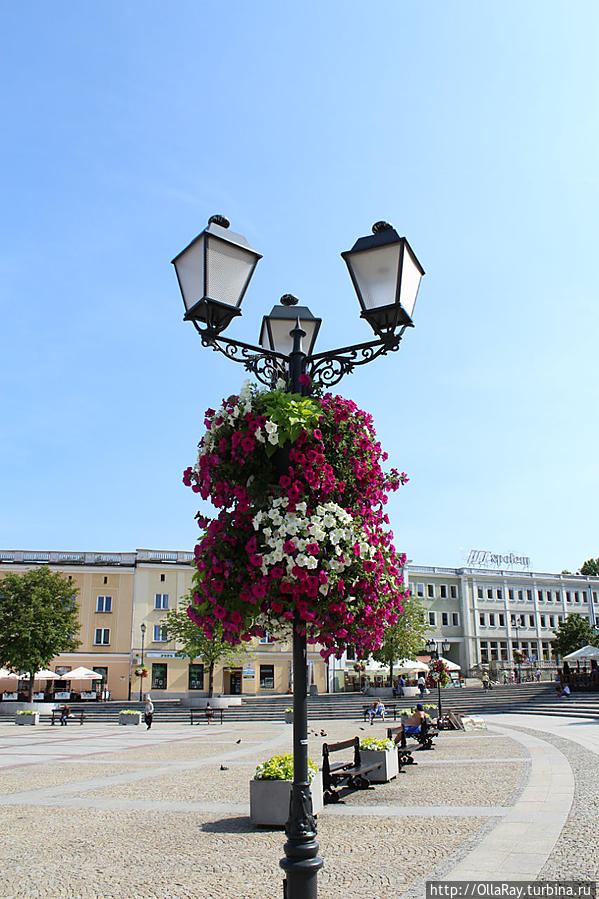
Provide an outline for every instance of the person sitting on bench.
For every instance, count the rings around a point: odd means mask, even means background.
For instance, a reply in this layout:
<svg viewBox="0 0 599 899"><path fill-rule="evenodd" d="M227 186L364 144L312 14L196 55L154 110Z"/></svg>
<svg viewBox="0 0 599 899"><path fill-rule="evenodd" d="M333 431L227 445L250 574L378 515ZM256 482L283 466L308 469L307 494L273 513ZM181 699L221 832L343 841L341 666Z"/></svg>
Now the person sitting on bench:
<svg viewBox="0 0 599 899"><path fill-rule="evenodd" d="M61 711L60 718L60 724L66 726L67 722L67 718L70 717L70 709L65 703L61 708L60 713Z"/></svg>
<svg viewBox="0 0 599 899"><path fill-rule="evenodd" d="M426 718L426 716L422 703L417 703L416 710L413 715L409 716L403 723L404 731L405 735L420 733L422 725Z"/></svg>
<svg viewBox="0 0 599 899"><path fill-rule="evenodd" d="M373 724L373 720L375 716L380 716L384 723L385 717L385 709L384 705L380 699L378 699L373 702L371 707L368 712L369 720L371 725Z"/></svg>

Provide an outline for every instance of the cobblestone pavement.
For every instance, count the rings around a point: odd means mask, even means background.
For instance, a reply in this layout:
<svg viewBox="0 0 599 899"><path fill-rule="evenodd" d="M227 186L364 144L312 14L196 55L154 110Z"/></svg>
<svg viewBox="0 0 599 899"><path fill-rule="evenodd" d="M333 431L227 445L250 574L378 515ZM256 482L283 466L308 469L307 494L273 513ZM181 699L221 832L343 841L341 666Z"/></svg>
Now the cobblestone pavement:
<svg viewBox="0 0 599 899"><path fill-rule="evenodd" d="M0 868L0 898L57 899L209 899L282 899L282 873L278 867L285 837L282 830L256 829L249 821L249 780L257 764L270 756L291 749L291 727L277 724L242 724L195 728L157 723L152 730L99 725L76 728L19 728L0 722L0 830L4 834ZM396 899L400 896L421 895L424 880L449 877L473 856L495 830L527 813L520 800L531 778L531 759L527 742L535 746L542 741L504 728L501 733L442 733L435 751L418 753L419 766L410 766L393 782L345 795L343 803L327 806L318 818L318 838L325 865L319 877L319 895L327 899ZM358 722L311 722L310 756L320 761L322 743L361 734ZM384 736L383 725L368 728L366 735ZM553 838L543 861L555 845Z"/></svg>

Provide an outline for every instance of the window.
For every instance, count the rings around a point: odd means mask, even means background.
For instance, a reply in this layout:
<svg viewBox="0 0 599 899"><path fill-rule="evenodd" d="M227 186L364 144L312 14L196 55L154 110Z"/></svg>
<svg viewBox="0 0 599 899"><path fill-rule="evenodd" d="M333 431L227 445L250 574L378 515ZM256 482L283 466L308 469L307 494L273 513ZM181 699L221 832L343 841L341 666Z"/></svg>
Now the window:
<svg viewBox="0 0 599 899"><path fill-rule="evenodd" d="M487 598L489 599L493 599L493 592L492 588L487 588Z"/></svg>
<svg viewBox="0 0 599 899"><path fill-rule="evenodd" d="M546 620L545 615L540 615L540 626L541 628L545 628L546 626Z"/></svg>
<svg viewBox="0 0 599 899"><path fill-rule="evenodd" d="M480 646L481 659L481 663L484 664L488 663L488 645L487 641L481 641Z"/></svg>
<svg viewBox="0 0 599 899"><path fill-rule="evenodd" d="M436 626L436 613L432 611L428 611L428 622L430 626Z"/></svg>
<svg viewBox="0 0 599 899"><path fill-rule="evenodd" d="M482 587L478 587L477 590L477 595L479 599L482 599L483 597L483 589Z"/></svg>
<svg viewBox="0 0 599 899"><path fill-rule="evenodd" d="M507 661L508 659L508 653L507 642L501 640L500 645L500 656L502 661Z"/></svg>
<svg viewBox="0 0 599 899"><path fill-rule="evenodd" d="M161 582L165 582L165 574L162 573L160 576L160 580Z"/></svg>
<svg viewBox="0 0 599 899"><path fill-rule="evenodd" d="M543 590L540 590L540 588L537 592L539 602L543 602L544 600Z"/></svg>
<svg viewBox="0 0 599 899"><path fill-rule="evenodd" d="M500 613L498 617L499 617L499 626L504 627L505 625L505 615L502 613Z"/></svg>
<svg viewBox="0 0 599 899"><path fill-rule="evenodd" d="M533 615L529 615L529 626L532 628L536 627L535 626L535 616Z"/></svg>
<svg viewBox="0 0 599 899"><path fill-rule="evenodd" d="M495 627L495 615L494 613L490 613L489 616L489 626Z"/></svg>
<svg viewBox="0 0 599 899"><path fill-rule="evenodd" d="M485 613L481 613L483 612L479 613L479 622L481 626L485 626L486 622L485 619Z"/></svg>
<svg viewBox="0 0 599 899"><path fill-rule="evenodd" d="M555 617L554 615L550 615L549 618L549 624L551 628L554 628L555 626Z"/></svg>
<svg viewBox="0 0 599 899"><path fill-rule="evenodd" d="M523 601L523 592L524 591L520 590L518 592L518 599L519 601Z"/></svg>
<svg viewBox="0 0 599 899"><path fill-rule="evenodd" d="M459 613L452 613L452 624L455 628L459 626Z"/></svg>
<svg viewBox="0 0 599 899"><path fill-rule="evenodd" d="M417 583L416 586L416 592L417 596L423 598L424 596L424 584L422 583Z"/></svg>
<svg viewBox="0 0 599 899"><path fill-rule="evenodd" d="M260 665L259 670L259 677L260 689L267 689L274 690L274 665Z"/></svg>
<svg viewBox="0 0 599 899"><path fill-rule="evenodd" d="M169 607L168 601L169 599L169 594L164 594L157 593L155 596L155 604L154 608L158 610L167 610Z"/></svg>
<svg viewBox="0 0 599 899"><path fill-rule="evenodd" d="M584 603L588 603L588 598L586 594L584 592L582 595L582 602Z"/></svg>
<svg viewBox="0 0 599 899"><path fill-rule="evenodd" d="M566 602L571 602L571 595L570 591L566 591Z"/></svg>
<svg viewBox="0 0 599 899"><path fill-rule="evenodd" d="M262 644L271 644L275 642L268 632L266 632L264 637L260 637L259 642Z"/></svg>
<svg viewBox="0 0 599 899"><path fill-rule="evenodd" d="M508 596L509 600L514 600L514 590L510 588L509 590L508 588Z"/></svg>
<svg viewBox="0 0 599 899"><path fill-rule="evenodd" d="M95 628L95 634L94 645L110 645L110 628Z"/></svg>
<svg viewBox="0 0 599 899"><path fill-rule="evenodd" d="M188 688L190 691L197 690L203 690L204 682L204 666L201 664L190 664L188 671Z"/></svg>
<svg viewBox="0 0 599 899"><path fill-rule="evenodd" d="M428 598L434 598L435 595L434 590L434 584L427 584L427 594Z"/></svg>
<svg viewBox="0 0 599 899"><path fill-rule="evenodd" d="M355 660L356 656L355 652L355 646L352 645L348 645L346 651L346 659L352 661L350 660Z"/></svg>
<svg viewBox="0 0 599 899"><path fill-rule="evenodd" d="M453 599L457 599L457 586L455 585L450 585L450 597Z"/></svg>
<svg viewBox="0 0 599 899"><path fill-rule="evenodd" d="M574 601L577 603L581 602L580 601L579 591L575 591L574 594Z"/></svg>
<svg viewBox="0 0 599 899"><path fill-rule="evenodd" d="M167 686L167 664L161 663L152 664L152 690L166 690Z"/></svg>
<svg viewBox="0 0 599 899"><path fill-rule="evenodd" d="M498 660L498 643L495 641L491 641L490 645L491 653L491 660L495 661Z"/></svg>
<svg viewBox="0 0 599 899"><path fill-rule="evenodd" d="M551 590L549 590L548 589L546 598L547 602L552 602L553 600L553 595Z"/></svg>
<svg viewBox="0 0 599 899"><path fill-rule="evenodd" d="M108 577L106 576L104 576L103 582L104 584L108 584Z"/></svg>
<svg viewBox="0 0 599 899"><path fill-rule="evenodd" d="M441 584L439 590L440 588L440 598L447 598L447 586L443 584Z"/></svg>
<svg viewBox="0 0 599 899"><path fill-rule="evenodd" d="M112 596L98 596L97 599L96 613L107 613L111 612L112 600Z"/></svg>
<svg viewBox="0 0 599 899"><path fill-rule="evenodd" d="M441 621L443 626L448 626L449 622L449 617L448 613L442 611L441 616Z"/></svg>
<svg viewBox="0 0 599 899"><path fill-rule="evenodd" d="M503 597L502 589L500 588L498 588L496 592L497 598L499 600L501 600Z"/></svg>
<svg viewBox="0 0 599 899"><path fill-rule="evenodd" d="M153 631L153 642L163 642L167 641L166 631L162 624L155 624Z"/></svg>

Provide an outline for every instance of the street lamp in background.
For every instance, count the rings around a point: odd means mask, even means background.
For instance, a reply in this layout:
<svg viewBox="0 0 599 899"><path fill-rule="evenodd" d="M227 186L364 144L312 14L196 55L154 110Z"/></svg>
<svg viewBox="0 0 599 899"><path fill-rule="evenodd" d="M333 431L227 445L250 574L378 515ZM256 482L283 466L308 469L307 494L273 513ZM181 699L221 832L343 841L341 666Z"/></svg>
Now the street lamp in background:
<svg viewBox="0 0 599 899"><path fill-rule="evenodd" d="M140 668L143 669L144 665L144 644L146 629L146 624L142 623L140 627L141 633L141 661ZM140 676L140 686L139 701L142 702L143 700L143 673Z"/></svg>
<svg viewBox="0 0 599 899"><path fill-rule="evenodd" d="M514 622L513 626L516 633L516 641L518 645L518 660L517 664L518 672L518 683L521 683L521 671L522 653L520 648L519 633L520 628L525 626L524 615L516 615L514 618ZM512 650L512 663L514 662L513 649Z"/></svg>
<svg viewBox="0 0 599 899"><path fill-rule="evenodd" d="M450 651L450 643L446 640L440 641L439 645L435 640L430 639L426 644L426 650L433 661L438 660L441 654L445 654ZM441 719L442 715L441 688L440 677L437 673L436 677L434 672L432 672L432 677L437 680L438 696L438 719ZM441 653L439 651L439 646L441 647Z"/></svg>
<svg viewBox="0 0 599 899"><path fill-rule="evenodd" d="M291 294L285 294L268 315L263 318L258 346L223 337L222 333L234 318L241 314L241 304L257 263L262 257L251 248L244 237L229 231L229 222L224 216L212 216L206 229L173 260L186 311L184 319L192 322L201 337L202 345L240 363L262 383L273 389L278 379L283 379L290 393L305 395L310 392L304 381L330 388L356 367L398 349L406 328L413 327L412 315L423 270L407 241L386 222L378 222L373 226L372 235L359 239L351 250L341 254L348 268L362 310L361 314L376 335L370 341L321 353L313 353L321 322ZM319 856L308 776L307 661L306 635L298 633L299 618L296 614L293 630L293 740L294 774L286 832L285 858L279 863L285 872L284 895L287 899L317 899L317 874L323 863Z"/></svg>

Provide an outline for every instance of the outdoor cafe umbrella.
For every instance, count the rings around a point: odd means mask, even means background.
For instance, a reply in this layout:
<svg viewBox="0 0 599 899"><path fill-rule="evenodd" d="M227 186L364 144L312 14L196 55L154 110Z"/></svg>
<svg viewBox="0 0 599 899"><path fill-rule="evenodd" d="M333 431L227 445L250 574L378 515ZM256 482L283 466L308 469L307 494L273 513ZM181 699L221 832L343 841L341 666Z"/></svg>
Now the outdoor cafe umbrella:
<svg viewBox="0 0 599 899"><path fill-rule="evenodd" d="M461 670L461 666L444 657L440 656L439 660L445 663L446 666L449 671L456 671Z"/></svg>
<svg viewBox="0 0 599 899"><path fill-rule="evenodd" d="M83 666L81 666L65 673L61 676L64 680L79 680L102 679L103 675L97 672Z"/></svg>
<svg viewBox="0 0 599 899"><path fill-rule="evenodd" d="M398 661L395 668L400 671L411 671L428 672L429 668L426 664L417 660L412 660L404 658Z"/></svg>
<svg viewBox="0 0 599 899"><path fill-rule="evenodd" d="M599 648L591 645L587 645L563 657L563 660L568 662L575 661L583 661L588 659L593 660L599 660Z"/></svg>

